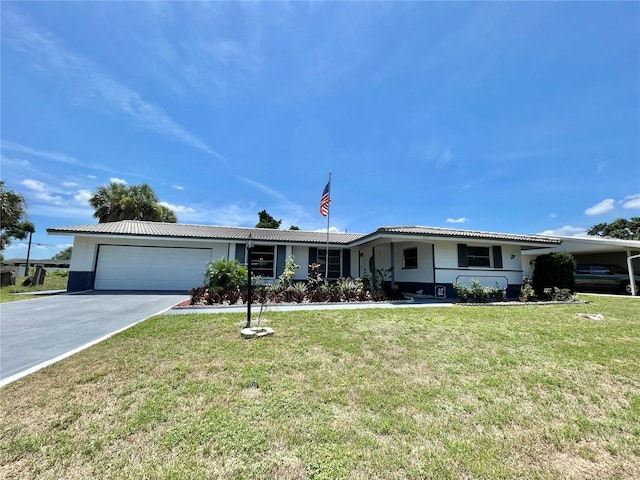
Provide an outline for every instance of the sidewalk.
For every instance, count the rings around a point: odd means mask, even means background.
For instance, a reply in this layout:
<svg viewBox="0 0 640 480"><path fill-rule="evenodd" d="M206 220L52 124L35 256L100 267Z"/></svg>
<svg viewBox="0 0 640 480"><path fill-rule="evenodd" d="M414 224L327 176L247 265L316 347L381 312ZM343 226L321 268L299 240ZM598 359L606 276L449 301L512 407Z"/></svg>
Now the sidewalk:
<svg viewBox="0 0 640 480"><path fill-rule="evenodd" d="M399 308L420 308L443 307L451 307L455 303L445 300L416 296L410 300L404 301L360 302L320 303L288 304L269 304L267 308L269 312L331 310L378 309ZM205 314L230 313L243 313L247 311L247 305L203 306L174 307L164 313L174 315L207 313ZM252 312L259 312L260 304L252 304Z"/></svg>

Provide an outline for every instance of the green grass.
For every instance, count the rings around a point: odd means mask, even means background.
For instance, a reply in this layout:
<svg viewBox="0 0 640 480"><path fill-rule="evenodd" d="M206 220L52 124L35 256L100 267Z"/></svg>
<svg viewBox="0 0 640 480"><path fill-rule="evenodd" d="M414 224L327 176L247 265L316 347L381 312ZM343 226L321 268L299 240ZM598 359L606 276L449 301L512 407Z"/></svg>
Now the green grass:
<svg viewBox="0 0 640 480"><path fill-rule="evenodd" d="M68 277L49 274L46 277L43 285L23 287L22 283L27 277L22 276L16 278L16 285L0 287L0 303L22 300L35 297L37 295L13 295L16 293L24 293L53 290L66 290L67 287Z"/></svg>
<svg viewBox="0 0 640 480"><path fill-rule="evenodd" d="M207 314L154 317L94 347L2 389L0 476L4 478L294 479L423 479L427 478L504 479L631 479L640 477L640 315L638 299L591 297L588 305L492 307L457 306L450 308L267 313L268 323L277 334L258 340L241 340L242 315ZM602 322L576 317L577 312L603 313Z"/></svg>

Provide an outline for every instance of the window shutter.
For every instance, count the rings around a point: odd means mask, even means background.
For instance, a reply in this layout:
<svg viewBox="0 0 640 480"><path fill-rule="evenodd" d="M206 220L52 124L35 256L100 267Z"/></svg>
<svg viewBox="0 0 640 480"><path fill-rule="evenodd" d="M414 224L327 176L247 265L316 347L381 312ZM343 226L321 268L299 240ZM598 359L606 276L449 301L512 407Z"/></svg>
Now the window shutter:
<svg viewBox="0 0 640 480"><path fill-rule="evenodd" d="M350 258L350 249L343 249L342 258L342 275L345 279L346 278L350 277L350 267L351 263Z"/></svg>
<svg viewBox="0 0 640 480"><path fill-rule="evenodd" d="M244 244L236 244L236 247L235 258L239 263L244 264L245 262L245 255L246 245Z"/></svg>
<svg viewBox="0 0 640 480"><path fill-rule="evenodd" d="M276 272L276 277L280 277L284 271L285 266L286 254L286 245L277 245Z"/></svg>
<svg viewBox="0 0 640 480"><path fill-rule="evenodd" d="M458 266L461 267L469 267L468 263L467 246L466 244L458 244Z"/></svg>
<svg viewBox="0 0 640 480"><path fill-rule="evenodd" d="M501 246L493 246L493 257L494 265L493 263L494 268L503 268L503 265L502 250Z"/></svg>

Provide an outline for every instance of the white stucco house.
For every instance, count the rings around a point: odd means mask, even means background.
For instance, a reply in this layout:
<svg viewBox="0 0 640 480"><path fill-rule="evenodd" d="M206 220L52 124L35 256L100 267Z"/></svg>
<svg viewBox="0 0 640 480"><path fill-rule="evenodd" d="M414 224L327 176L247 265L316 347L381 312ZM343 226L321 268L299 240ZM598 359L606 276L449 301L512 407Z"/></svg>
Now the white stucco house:
<svg viewBox="0 0 640 480"><path fill-rule="evenodd" d="M74 236L74 241L68 287L69 291L97 290L166 291L185 291L204 284L204 273L209 262L221 259L236 259L246 264L246 243L250 238L256 243L252 253L252 268L257 275L274 280L283 272L286 258L292 254L300 267L294 279L306 280L310 263L320 263L324 272L327 260L327 237L325 233L293 230L280 230L131 221L51 228L46 231L51 235ZM468 283L474 278L487 285L507 288L512 295L517 295L523 278L523 252L561 246L560 238L532 235L524 235L418 226L380 227L370 234L330 233L328 243L329 278L362 277L377 269L391 269L389 283L405 292L437 296L454 297L453 283Z"/></svg>

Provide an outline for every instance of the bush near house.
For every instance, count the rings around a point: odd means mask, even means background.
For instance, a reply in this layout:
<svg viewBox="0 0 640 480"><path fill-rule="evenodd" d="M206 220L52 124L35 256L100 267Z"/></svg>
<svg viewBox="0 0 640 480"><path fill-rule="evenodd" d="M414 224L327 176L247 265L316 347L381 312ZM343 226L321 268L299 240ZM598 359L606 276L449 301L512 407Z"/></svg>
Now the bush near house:
<svg viewBox="0 0 640 480"><path fill-rule="evenodd" d="M544 289L567 289L572 292L575 290L574 270L575 266L574 257L570 253L564 252L555 252L550 254L539 256L535 259L535 263L533 275L533 287L538 298L548 298L549 296Z"/></svg>
<svg viewBox="0 0 640 480"><path fill-rule="evenodd" d="M464 285L457 282L452 285L461 302L468 302L481 303L489 301L506 301L506 290L499 288L497 282L495 286L483 286L477 279L472 279L469 286Z"/></svg>

